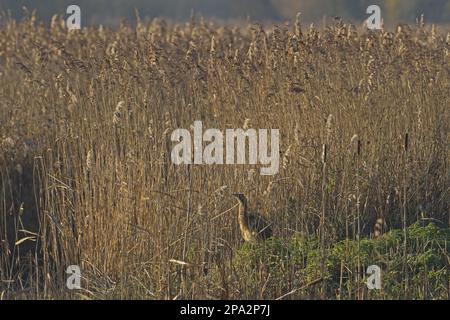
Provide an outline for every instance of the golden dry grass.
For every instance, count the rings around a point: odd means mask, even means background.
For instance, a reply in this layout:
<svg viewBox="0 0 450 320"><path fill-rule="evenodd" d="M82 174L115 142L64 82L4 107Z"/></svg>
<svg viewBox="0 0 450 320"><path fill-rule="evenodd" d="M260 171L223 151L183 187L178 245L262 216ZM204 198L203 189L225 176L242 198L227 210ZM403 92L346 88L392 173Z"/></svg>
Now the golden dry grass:
<svg viewBox="0 0 450 320"><path fill-rule="evenodd" d="M319 239L322 250L339 240L372 237L377 219L385 220L385 229L404 228L420 219L431 219L449 225L450 36L433 29L404 26L393 32L357 33L353 26L339 22L320 31L314 28L250 26L242 29L192 21L184 25L170 25L160 20L134 27L124 24L116 31L100 27L67 32L56 19L48 29L31 18L22 22L4 21L0 29L0 241L0 290L6 298L34 297L59 298L277 298L286 293L286 286L266 286L271 273L261 265L252 279L238 276L234 263L234 254L242 245L237 224L232 192L245 192L251 205L275 222L275 238L288 239L296 235ZM202 120L205 127L212 128L280 128L282 165L277 176L260 176L256 166L172 166L170 133L176 128L189 128L195 120ZM326 284L296 291L290 298L367 298L361 283L346 295L326 294ZM78 263L83 271L83 291L73 292L65 290L66 266ZM306 282L293 278L294 271L286 267L281 276L291 289ZM406 283L398 297L408 296ZM18 245L13 242L31 236ZM359 278L364 266L358 264ZM321 154L326 145L326 160Z"/></svg>

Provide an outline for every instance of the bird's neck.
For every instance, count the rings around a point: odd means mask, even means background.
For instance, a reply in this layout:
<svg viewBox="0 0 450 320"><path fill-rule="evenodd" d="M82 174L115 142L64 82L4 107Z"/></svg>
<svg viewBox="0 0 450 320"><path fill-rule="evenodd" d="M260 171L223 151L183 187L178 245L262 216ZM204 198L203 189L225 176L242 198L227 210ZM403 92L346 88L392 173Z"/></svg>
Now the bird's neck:
<svg viewBox="0 0 450 320"><path fill-rule="evenodd" d="M247 215L248 217L247 210L247 204L244 203L240 203L239 206L238 214L238 218L240 225L248 228L248 222Z"/></svg>

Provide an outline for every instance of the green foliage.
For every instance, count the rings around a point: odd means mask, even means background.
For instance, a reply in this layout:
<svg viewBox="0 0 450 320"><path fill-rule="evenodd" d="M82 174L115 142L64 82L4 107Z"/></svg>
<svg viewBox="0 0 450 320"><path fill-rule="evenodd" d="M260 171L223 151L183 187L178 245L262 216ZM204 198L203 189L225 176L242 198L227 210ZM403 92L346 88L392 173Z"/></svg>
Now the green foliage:
<svg viewBox="0 0 450 320"><path fill-rule="evenodd" d="M270 283L278 285L282 284L285 291L297 287L301 287L320 277L325 279L328 291L338 291L341 297L354 298L356 287L366 292L373 298L387 298L392 299L401 298L407 285L411 295L421 298L445 298L449 278L448 261L450 237L450 229L439 228L434 224L423 225L419 221L407 229L407 243L405 259L404 234L403 230L393 230L376 239L367 239L355 240L347 239L334 243L330 248L320 248L319 243L316 238L308 238L298 235L286 240L273 238L263 243L257 244L245 243L235 254L235 267L240 277L250 277L256 285L262 280L260 272L254 272L263 270L264 278L270 278ZM367 278L365 271L369 265L379 265L382 269L382 290L375 290L368 292L365 285ZM295 276L291 279L285 279L288 270L293 271Z"/></svg>

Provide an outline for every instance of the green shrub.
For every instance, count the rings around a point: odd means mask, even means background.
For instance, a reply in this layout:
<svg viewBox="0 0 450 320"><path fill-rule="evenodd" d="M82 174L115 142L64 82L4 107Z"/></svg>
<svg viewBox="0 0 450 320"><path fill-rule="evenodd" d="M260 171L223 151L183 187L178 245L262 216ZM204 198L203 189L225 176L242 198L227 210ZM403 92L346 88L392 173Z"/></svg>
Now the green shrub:
<svg viewBox="0 0 450 320"><path fill-rule="evenodd" d="M355 298L356 292L362 292L370 298L398 299L404 296L405 288L409 289L410 295L419 298L446 298L448 281L450 280L448 263L450 236L450 230L438 227L432 223L424 226L419 221L407 229L407 245L405 258L404 235L402 230L392 230L376 239L365 238L360 240L344 239L327 248L320 248L318 239L297 235L289 239L272 238L260 244L245 243L235 254L235 267L239 278L246 279L255 284L254 291L263 285L281 289L279 293L301 287L319 278L323 278L326 283L327 295L338 292L339 297ZM369 265L378 265L382 270L382 289L368 291L366 285L367 277L365 273ZM302 290L298 290L297 297L302 297ZM305 288L310 296L311 288Z"/></svg>

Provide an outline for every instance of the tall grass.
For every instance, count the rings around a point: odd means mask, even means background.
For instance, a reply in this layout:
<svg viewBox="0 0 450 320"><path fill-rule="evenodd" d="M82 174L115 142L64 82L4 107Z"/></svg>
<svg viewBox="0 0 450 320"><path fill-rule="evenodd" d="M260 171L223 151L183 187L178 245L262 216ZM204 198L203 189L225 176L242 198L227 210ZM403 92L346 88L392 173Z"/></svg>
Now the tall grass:
<svg viewBox="0 0 450 320"><path fill-rule="evenodd" d="M442 228L449 225L450 59L450 37L433 28L404 26L394 31L362 32L340 21L321 30L298 24L268 27L253 24L243 28L222 26L201 20L175 26L158 19L147 25L123 25L117 30L99 27L68 32L56 18L48 28L31 17L21 22L4 19L0 31L0 292L3 298L141 298L153 299L212 298L321 298L344 299L397 298L448 298L448 249L446 241L437 243L432 252L440 262L416 266L413 258L428 251L427 241L409 240L408 228L416 222L433 222ZM172 130L190 127L195 120L202 120L205 128L280 128L282 168L277 176L259 176L256 166L174 166L170 160ZM275 222L274 240L261 246L242 246L231 192L245 192L251 205ZM404 262L398 274L396 265L382 264L394 288L388 294L368 292L364 284L366 267L388 253ZM376 247L379 254L364 252L373 237L377 221L382 221L384 231L403 229L404 233ZM82 267L82 290L67 291L65 269L71 264ZM404 151L405 134L409 144ZM315 265L315 251L320 258Z"/></svg>

